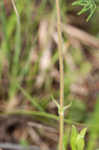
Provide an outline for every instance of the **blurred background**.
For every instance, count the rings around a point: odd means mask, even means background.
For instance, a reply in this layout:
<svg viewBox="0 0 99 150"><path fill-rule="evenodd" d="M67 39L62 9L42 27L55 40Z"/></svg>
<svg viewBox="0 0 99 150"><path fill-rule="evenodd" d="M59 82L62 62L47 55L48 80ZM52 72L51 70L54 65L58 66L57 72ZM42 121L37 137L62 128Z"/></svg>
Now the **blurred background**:
<svg viewBox="0 0 99 150"><path fill-rule="evenodd" d="M16 0L16 5L19 15L17 17L10 0L0 0L0 132L2 133L0 136L0 142L20 143L24 145L35 145L44 150L56 149L58 141L58 111L52 97L58 101L59 101L59 69L58 52L57 48L58 44L58 38L56 24L56 12L55 1L51 0ZM72 6L72 0L61 0L60 4L61 8L62 29L64 62L64 81L65 91L64 95L65 99L65 105L72 102L72 106L65 112L65 126L66 132L64 138L65 146L69 148L69 142L71 125L73 124L77 126L78 130L82 129L83 127L87 127L88 129L86 137L86 150L96 150L99 146L99 74L99 10L98 8L92 18L87 22L88 13L79 16L77 14L81 8Z"/></svg>

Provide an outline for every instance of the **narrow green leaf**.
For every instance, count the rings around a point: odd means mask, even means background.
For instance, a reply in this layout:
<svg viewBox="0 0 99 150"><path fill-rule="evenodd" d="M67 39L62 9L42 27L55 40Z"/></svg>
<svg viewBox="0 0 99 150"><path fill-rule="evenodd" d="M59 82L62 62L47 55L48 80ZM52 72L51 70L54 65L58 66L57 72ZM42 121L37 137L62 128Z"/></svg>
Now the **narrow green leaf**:
<svg viewBox="0 0 99 150"><path fill-rule="evenodd" d="M72 131L71 136L70 143L72 150L76 150L76 141L78 133L76 127L74 126L72 126Z"/></svg>

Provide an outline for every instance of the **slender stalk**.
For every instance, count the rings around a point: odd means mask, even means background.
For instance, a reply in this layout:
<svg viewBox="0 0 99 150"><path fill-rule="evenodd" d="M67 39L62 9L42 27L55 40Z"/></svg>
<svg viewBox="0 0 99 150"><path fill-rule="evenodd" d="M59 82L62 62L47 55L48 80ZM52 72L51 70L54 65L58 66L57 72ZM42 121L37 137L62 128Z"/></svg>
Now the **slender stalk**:
<svg viewBox="0 0 99 150"><path fill-rule="evenodd" d="M14 0L11 0L13 7L14 10L16 14L17 18L17 22L19 25L20 27L20 18L16 7L15 2Z"/></svg>
<svg viewBox="0 0 99 150"><path fill-rule="evenodd" d="M64 126L64 114L63 110L64 106L64 76L63 61L63 54L62 49L63 51L62 42L62 37L61 26L61 22L60 11L59 0L56 0L56 4L57 18L57 24L58 38L58 46L59 58L59 62L60 76L60 109L59 113L60 121L59 133L60 131L59 142L59 150L63 150L63 140Z"/></svg>

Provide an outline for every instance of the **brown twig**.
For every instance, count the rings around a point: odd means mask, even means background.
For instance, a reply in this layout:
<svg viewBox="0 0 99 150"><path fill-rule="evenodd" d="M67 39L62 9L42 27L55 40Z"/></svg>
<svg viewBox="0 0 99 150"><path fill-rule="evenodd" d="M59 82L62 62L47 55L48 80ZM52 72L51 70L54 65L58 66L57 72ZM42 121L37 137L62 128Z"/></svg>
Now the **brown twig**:
<svg viewBox="0 0 99 150"><path fill-rule="evenodd" d="M94 48L99 49L99 40L97 39L93 36L89 34L84 31L73 26L68 24L67 25L63 24L62 25L62 29L64 33L65 31L67 35L68 34L70 36L79 40L84 44L88 46L90 46Z"/></svg>

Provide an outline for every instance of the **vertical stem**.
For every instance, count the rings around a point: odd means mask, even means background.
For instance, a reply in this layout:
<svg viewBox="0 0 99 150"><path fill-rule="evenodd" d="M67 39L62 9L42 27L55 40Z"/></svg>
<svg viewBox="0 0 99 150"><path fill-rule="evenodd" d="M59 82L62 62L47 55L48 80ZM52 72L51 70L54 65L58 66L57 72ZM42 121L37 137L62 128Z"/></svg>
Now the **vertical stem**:
<svg viewBox="0 0 99 150"><path fill-rule="evenodd" d="M63 150L63 141L64 127L64 115L63 111L64 103L64 76L63 61L63 54L62 49L63 51L62 42L62 37L61 26L61 22L60 11L59 0L56 0L56 4L57 16L57 24L58 38L58 46L59 58L59 62L60 76L60 110L59 114L60 118L60 125L59 130L60 134L59 139L59 150Z"/></svg>
<svg viewBox="0 0 99 150"><path fill-rule="evenodd" d="M21 46L21 29L20 18L16 5L15 0L11 0L13 8L15 12L17 21L16 27L16 31L15 44L15 50L14 55L12 68L12 72L10 73L12 73L11 80L10 93L9 91L10 94L8 95L12 95L15 94L16 90L16 81L18 80L16 80L18 72L20 66L19 65L19 58Z"/></svg>

